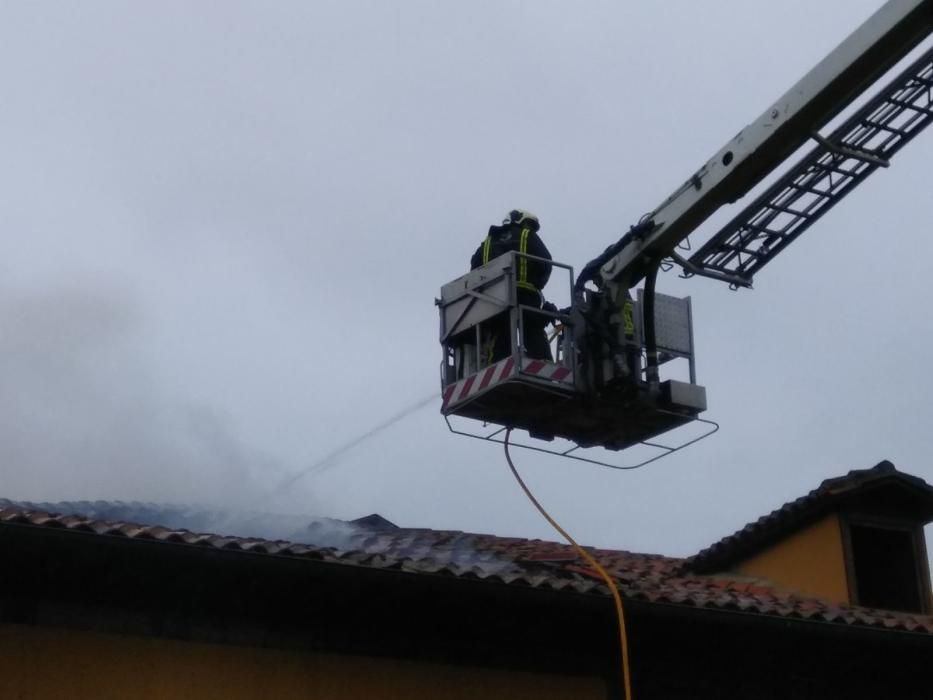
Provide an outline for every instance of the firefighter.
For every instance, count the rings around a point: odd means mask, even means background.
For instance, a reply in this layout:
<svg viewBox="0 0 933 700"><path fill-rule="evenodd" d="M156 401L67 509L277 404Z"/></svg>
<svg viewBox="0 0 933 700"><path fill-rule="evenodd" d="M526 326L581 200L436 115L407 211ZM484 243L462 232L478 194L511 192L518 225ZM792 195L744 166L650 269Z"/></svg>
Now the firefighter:
<svg viewBox="0 0 933 700"><path fill-rule="evenodd" d="M471 257L471 270L481 266L501 255L511 251L551 260L551 255L538 234L539 222L535 215L523 210L515 209L510 212L500 225L490 226L488 236ZM540 309L545 305L542 291L551 274L551 265L519 256L516 260L516 277L518 304ZM551 361L551 354L545 328L549 321L548 316L526 310L523 314L522 341L527 357ZM509 355L511 351L509 317L507 313L493 319L488 325L481 352L484 364L490 364ZM550 311L555 308L548 303L545 308Z"/></svg>

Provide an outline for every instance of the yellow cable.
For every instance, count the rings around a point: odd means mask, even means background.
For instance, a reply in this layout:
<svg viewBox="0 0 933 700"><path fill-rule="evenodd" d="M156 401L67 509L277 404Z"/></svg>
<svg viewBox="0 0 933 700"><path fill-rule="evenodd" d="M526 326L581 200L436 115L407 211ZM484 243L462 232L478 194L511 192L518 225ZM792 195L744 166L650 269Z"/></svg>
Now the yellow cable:
<svg viewBox="0 0 933 700"><path fill-rule="evenodd" d="M603 567L560 526L549 514L533 495L519 474L511 459L509 451L509 439L511 428L506 431L504 442L505 453L508 464L514 476L530 501L550 524L575 548L579 555L598 571L606 583L612 595L615 604L620 638L620 644L624 693L625 700L632 700L630 680L628 646L624 609L620 593L614 580Z"/></svg>

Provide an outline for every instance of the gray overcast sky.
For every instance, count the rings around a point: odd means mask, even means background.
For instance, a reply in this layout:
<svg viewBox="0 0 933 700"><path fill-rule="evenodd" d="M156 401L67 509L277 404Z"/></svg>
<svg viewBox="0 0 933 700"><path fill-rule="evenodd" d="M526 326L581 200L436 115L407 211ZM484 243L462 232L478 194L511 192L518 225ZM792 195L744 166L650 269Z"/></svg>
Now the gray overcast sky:
<svg viewBox="0 0 933 700"><path fill-rule="evenodd" d="M226 2L7 2L0 5L0 231L0 496L38 500L110 498L228 504L351 519L375 511L401 524L556 539L512 481L499 447L449 434L433 403L270 500L274 484L437 389L437 319L433 301L441 284L461 274L487 227L516 205L536 212L554 258L581 267L657 204L881 4L880 0L652 2ZM660 291L693 297L699 372L719 434L637 473L619 473L517 450L515 460L540 498L569 530L587 544L687 555L834 476L888 458L904 470L933 480L930 382L933 197L928 196L933 133L924 134L764 271L752 292L732 293L716 282L662 277Z"/></svg>

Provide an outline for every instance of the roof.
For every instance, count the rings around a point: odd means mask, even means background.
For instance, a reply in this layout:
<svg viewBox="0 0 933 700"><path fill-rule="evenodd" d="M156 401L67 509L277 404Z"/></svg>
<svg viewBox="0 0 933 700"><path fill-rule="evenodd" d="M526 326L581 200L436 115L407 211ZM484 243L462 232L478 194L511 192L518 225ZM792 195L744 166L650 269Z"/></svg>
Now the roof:
<svg viewBox="0 0 933 700"><path fill-rule="evenodd" d="M549 590L569 595L609 595L598 574L581 561L569 545L547 541L443 530L400 528L376 514L348 524L339 547L258 538L194 532L188 529L54 512L11 501L0 501L0 527L47 528L85 533L104 538L121 538L275 557L287 557L308 562L404 572L411 575L455 577L493 584ZM617 550L589 548L591 552L615 578L624 598L653 604L744 613L757 616L825 622L841 626L874 628L933 634L933 617L834 604L781 592L763 580L741 576L691 573L685 559Z"/></svg>
<svg viewBox="0 0 933 700"><path fill-rule="evenodd" d="M701 573L720 571L762 549L770 544L815 521L843 505L867 494L881 490L895 488L907 492L918 506L919 517L933 520L933 488L922 479L897 470L891 462L885 460L869 469L853 470L843 476L824 480L818 487L807 494L784 505L713 544L686 560L685 565L690 571Z"/></svg>

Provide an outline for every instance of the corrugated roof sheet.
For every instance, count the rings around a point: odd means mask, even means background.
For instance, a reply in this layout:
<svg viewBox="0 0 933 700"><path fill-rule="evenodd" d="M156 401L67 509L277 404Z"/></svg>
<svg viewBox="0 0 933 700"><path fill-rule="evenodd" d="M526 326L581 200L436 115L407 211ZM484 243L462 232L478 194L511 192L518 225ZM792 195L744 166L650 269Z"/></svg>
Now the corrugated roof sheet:
<svg viewBox="0 0 933 700"><path fill-rule="evenodd" d="M412 574L449 576L514 586L523 586L578 594L609 595L598 574L578 559L571 546L554 542L451 531L399 528L378 517L375 530L357 524L342 549L277 540L198 533L183 529L43 511L7 501L0 501L0 527L23 526L61 529L91 533L103 537L121 537L294 558L350 566L396 570ZM624 598L666 604L742 612L750 614L933 634L933 617L827 603L782 592L762 580L747 577L689 574L683 559L624 551L590 548L591 552L616 579Z"/></svg>

